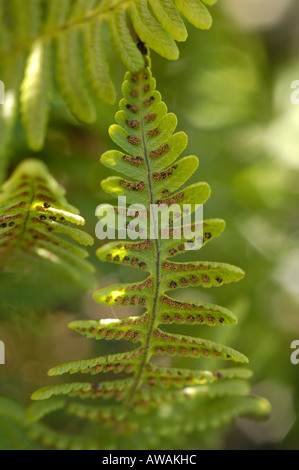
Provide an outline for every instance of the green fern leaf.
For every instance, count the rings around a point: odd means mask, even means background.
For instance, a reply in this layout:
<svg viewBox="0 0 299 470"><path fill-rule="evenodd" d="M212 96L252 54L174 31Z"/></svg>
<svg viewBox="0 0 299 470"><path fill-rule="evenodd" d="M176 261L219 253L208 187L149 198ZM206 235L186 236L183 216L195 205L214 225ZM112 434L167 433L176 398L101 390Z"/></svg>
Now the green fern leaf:
<svg viewBox="0 0 299 470"><path fill-rule="evenodd" d="M37 407L31 412L36 414L34 415L27 414L29 419L27 419L26 410L17 402L5 396L0 396L0 421L1 425L0 450L41 450L46 446L56 449L69 449L80 450L99 449L99 445L88 437L82 437L67 435L55 431L39 423L36 423L37 417L45 416L48 412L60 409L64 406L64 402L56 400L47 402L47 406L48 410L42 410ZM35 444L38 441L40 445Z"/></svg>
<svg viewBox="0 0 299 470"><path fill-rule="evenodd" d="M118 319L75 321L69 325L72 330L86 337L116 342L117 340L128 341L134 345L125 352L63 364L50 370L49 376L88 374L99 377L99 382L74 382L49 386L35 392L32 397L35 402L29 409L30 415L37 419L57 408L65 408L70 414L79 418L114 426L122 419L123 431L138 432L145 441L150 433L163 437L170 433L174 437L182 432L198 432L210 427L217 427L241 414L251 413L264 416L269 410L268 403L257 397L251 397L247 380L252 373L246 369L233 368L206 370L191 369L176 367L176 360L188 357L200 360L209 358L247 364L247 357L230 347L197 336L199 325L220 326L237 324L237 319L230 311L217 305L177 300L170 295L171 291L178 288L197 286L207 288L241 280L245 274L240 268L224 263L201 261L173 263L168 259L186 251L185 243L190 242L182 230L179 239L163 239L161 227L156 228L157 237L150 238L151 231L146 227L143 239L136 241L120 240L111 242L98 249L97 254L101 261L130 266L147 273L144 279L135 283L119 284L101 289L93 294L96 302L110 306L128 306L141 308L143 313ZM117 124L110 128L110 136L126 153L117 150L106 152L102 157L102 164L119 171L132 179L126 180L119 177L110 177L102 182L103 189L114 196L127 196L127 202L144 203L143 218L149 222L152 205L179 206L189 203L192 212L197 204L204 204L211 194L208 184L199 182L181 189L199 165L195 156L187 157L175 162L188 143L184 133L174 134L177 123L176 117L169 112L155 88L155 81L151 76L150 61L146 56L147 67L139 74L127 73L123 87L123 99L116 117ZM196 246L200 248L222 233L226 224L218 218L199 222L202 234ZM113 215L124 218L122 222L127 229L135 216L125 207L113 209ZM171 325L189 324L193 330L193 335L178 334L178 328L171 330ZM70 401L68 397L86 399L99 399L99 406ZM118 373L120 378L101 381L102 374ZM168 213L168 225L173 228L174 216ZM107 408L100 400L108 400ZM175 408L178 419L173 418ZM167 365L161 365L163 358ZM184 418L190 415L190 421Z"/></svg>
<svg viewBox="0 0 299 470"><path fill-rule="evenodd" d="M8 181L4 184L0 198L0 251L2 263L1 270L13 269L15 265L20 266L23 261L30 259L39 259L53 263L62 268L75 280L90 288L93 284L93 268L85 259L88 255L87 251L58 234L63 234L84 246L93 245L93 238L83 231L71 225L84 225L84 219L78 215L78 211L66 202L64 192L50 175L44 164L37 160L26 160L20 164Z"/></svg>
<svg viewBox="0 0 299 470"><path fill-rule="evenodd" d="M24 408L16 402L7 397L0 395L0 423L1 427L0 444L0 450L22 450L26 449L31 450L41 449L28 437L28 430L31 425L26 419L26 412Z"/></svg>
<svg viewBox="0 0 299 470"><path fill-rule="evenodd" d="M17 116L18 91L21 84L21 113L29 147L38 152L44 144L49 112L53 70L55 65L58 89L68 108L75 118L85 124L92 124L96 118L96 112L89 90L89 85L93 88L98 98L106 104L113 104L116 98L116 93L109 72L103 37L105 25L109 27L110 39L120 59L128 70L136 74L144 69L144 52L151 48L167 59L174 60L178 58L179 51L175 41L185 41L188 35L182 16L197 27L203 29L208 29L212 23L211 15L205 5L212 6L216 0L175 0L129 0L125 2L121 0L109 1L79 0L75 2L68 0L24 0L20 10L18 0L2 0L0 7L0 66L1 78L10 87L16 106L2 127L1 109L0 108L1 132L5 137L0 139L3 153L0 146L0 170L6 163L2 159ZM22 65L17 72L15 66L22 56Z"/></svg>
<svg viewBox="0 0 299 470"><path fill-rule="evenodd" d="M36 421L49 414L66 408L66 404L63 400L53 399L46 402L36 403L34 408L32 407L26 411L17 403L4 397L0 397L0 418L13 420L18 426L17 431L21 430L25 432L27 439L20 449L25 450L32 448L34 442L38 442L41 447L38 447L38 451L46 447L57 450L99 450L101 447L98 442L89 436L79 436L58 432Z"/></svg>

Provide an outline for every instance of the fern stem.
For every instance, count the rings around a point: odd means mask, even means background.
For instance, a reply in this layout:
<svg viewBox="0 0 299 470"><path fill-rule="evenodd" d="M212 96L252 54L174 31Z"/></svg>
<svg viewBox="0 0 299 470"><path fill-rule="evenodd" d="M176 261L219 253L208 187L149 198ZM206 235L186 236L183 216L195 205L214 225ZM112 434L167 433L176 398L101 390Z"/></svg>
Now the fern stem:
<svg viewBox="0 0 299 470"><path fill-rule="evenodd" d="M154 224L155 240L156 271L155 282L155 292L153 302L152 313L149 328L146 339L143 356L132 387L127 402L127 406L130 407L134 400L134 394L138 389L142 382L143 371L147 363L150 359L149 355L150 343L153 337L153 333L157 312L157 303L159 295L160 277L160 249L155 217L152 218ZM154 200L151 176L151 172L148 152L145 140L144 123L144 116L142 111L141 113L140 126L142 138L142 144L147 170L147 175L150 198L150 209L152 212L152 206L155 202ZM139 91L141 93L141 86Z"/></svg>

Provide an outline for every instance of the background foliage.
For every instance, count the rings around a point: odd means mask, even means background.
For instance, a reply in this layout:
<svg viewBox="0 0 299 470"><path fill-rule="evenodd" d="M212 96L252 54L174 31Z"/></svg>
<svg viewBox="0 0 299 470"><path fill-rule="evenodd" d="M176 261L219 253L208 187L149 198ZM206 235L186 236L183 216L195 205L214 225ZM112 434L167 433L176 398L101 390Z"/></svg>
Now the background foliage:
<svg viewBox="0 0 299 470"><path fill-rule="evenodd" d="M290 342L297 338L299 293L298 204L298 125L299 107L290 103L290 83L298 78L299 10L295 1L258 2L242 1L242 8L236 8L233 0L225 0L213 8L214 27L207 33L188 26L189 40L180 45L181 57L177 62L169 62L152 53L153 71L168 107L178 115L180 129L188 130L189 139L188 154L197 154L200 159L200 166L195 177L208 181L212 189L212 196L205 208L205 217L211 218L220 216L227 221L227 228L221 238L205 248L205 258L213 261L224 259L243 268L247 277L236 286L228 286L205 293L204 301L224 305L239 317L239 326L209 332L209 339L229 343L250 357L250 367L253 371L253 391L272 402L272 418L263 424L241 419L227 432L210 432L201 437L195 435L171 444L175 448L259 448L298 449L298 416L299 368L290 362ZM45 372L56 364L115 352L113 344L87 341L67 330L66 325L73 320L112 316L110 308L94 304L91 294L79 290L77 286L53 267L30 277L10 272L1 276L0 337L6 344L7 365L0 369L0 392L27 406L32 392L45 385ZM69 202L79 208L87 222L86 230L93 234L96 221L94 210L99 203L112 201L101 191L100 181L111 173L99 163L99 156L112 146L106 129L114 119L115 108L97 103L98 121L89 128L79 125L68 113L55 92L52 98L53 106L45 146L37 155L48 167L51 173L66 188ZM134 280L135 273L128 269L100 263L90 248L90 259L96 268L96 282L98 287ZM33 156L27 146L24 127L18 122L10 149L9 174L23 159ZM29 446L12 423L1 417L0 448ZM125 70L107 41L111 72L119 98L122 79ZM196 288L188 292L190 301L199 300ZM71 420L65 427L66 432L72 425Z"/></svg>

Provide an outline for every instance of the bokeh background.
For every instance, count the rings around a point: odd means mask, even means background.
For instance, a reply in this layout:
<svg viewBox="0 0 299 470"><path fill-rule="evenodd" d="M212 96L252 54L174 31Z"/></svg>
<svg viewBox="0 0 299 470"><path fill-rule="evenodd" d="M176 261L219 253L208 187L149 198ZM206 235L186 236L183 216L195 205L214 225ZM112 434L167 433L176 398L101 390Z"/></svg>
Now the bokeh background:
<svg viewBox="0 0 299 470"><path fill-rule="evenodd" d="M196 255L203 260L228 262L243 267L247 276L241 283L203 292L198 288L183 292L185 298L216 303L231 309L239 318L239 325L229 328L201 330L203 337L224 342L246 354L250 359L250 367L253 371L252 392L268 398L272 405L271 419L261 423L242 418L224 431L213 433L202 441L197 435L178 442L176 448L273 449L299 449L299 366L291 363L291 342L299 338L299 106L291 103L291 83L299 78L299 5L297 0L221 0L214 8L214 26L209 32L199 31L189 25L189 39L180 46L181 54L179 61L169 62L152 53L153 71L159 89L170 110L178 115L180 130L187 132L189 139L187 154L199 155L200 167L193 179L207 181L212 189L212 197L203 210L205 218L221 217L227 221L227 227L223 235ZM89 341L68 330L67 325L72 320L111 316L111 309L94 304L91 292L85 292L57 272L48 270L44 272L37 272L35 277L7 274L1 278L0 311L1 319L0 336L6 345L6 366L0 367L0 392L28 406L33 390L55 382L45 375L49 368L60 363L115 352L115 344ZM89 233L94 234L96 221L95 210L98 204L111 201L100 189L100 181L110 173L99 163L99 155L113 147L108 135L108 126L113 123L117 105L110 107L98 103L98 121L93 127L87 128L76 123L65 108L58 95L54 95L50 126L45 147L37 156L46 163L50 171L66 189L69 202L78 207L86 220ZM96 268L96 287L136 279L136 271L98 262L91 248L90 257ZM9 172L23 159L32 155L27 148L23 128L18 124L10 152L12 156ZM107 43L114 82L119 92L125 71ZM0 440L0 449L10 444Z"/></svg>

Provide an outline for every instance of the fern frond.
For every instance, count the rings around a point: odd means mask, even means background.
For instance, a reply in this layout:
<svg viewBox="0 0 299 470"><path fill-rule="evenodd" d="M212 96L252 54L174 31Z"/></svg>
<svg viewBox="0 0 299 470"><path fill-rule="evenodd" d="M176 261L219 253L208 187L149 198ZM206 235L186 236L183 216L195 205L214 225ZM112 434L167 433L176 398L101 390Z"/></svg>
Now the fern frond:
<svg viewBox="0 0 299 470"><path fill-rule="evenodd" d="M126 417L126 410L114 405L96 406L83 403L68 403L62 399L53 398L42 402L37 402L26 411L20 404L4 396L0 396L0 416L1 430L0 449L29 450L40 450L45 447L60 450L98 450L104 448L115 449L115 445L101 446L101 439L96 439L88 434L80 436L58 432L37 421L51 413L65 410L70 417L75 417L95 424L104 422L108 426L122 426ZM181 413L171 413L168 404L162 408L163 417L152 412L146 421L140 419L140 415L132 411L131 415L130 430L134 436L137 431L142 443L152 440L153 432L165 442L168 438L175 442L179 435L203 431L208 428L217 427L242 414L251 414L263 416L268 412L268 403L262 399L258 401L249 396L239 395L226 395L223 386L221 390L213 391L211 398L201 396L194 400L183 399L180 403ZM246 391L236 384L235 390ZM132 444L136 450L136 438ZM154 425L159 418L159 426Z"/></svg>
<svg viewBox="0 0 299 470"><path fill-rule="evenodd" d="M177 408L174 413L171 404L160 408L160 413L152 414L147 421L141 420L136 413L132 420L132 427L136 433L143 435L143 439L150 438L153 434L153 428L155 431L155 436L160 438L165 446L169 440L171 444L175 444L180 437L186 435L193 433L201 433L209 429L216 429L230 422L239 416L263 417L269 413L269 403L264 399L246 395L240 395L241 390L236 388L236 394L232 393L228 395L224 393L218 394L213 392L211 396L192 396L192 399L186 398L179 403L179 412Z"/></svg>
<svg viewBox="0 0 299 470"><path fill-rule="evenodd" d="M247 364L247 357L232 348L197 336L200 325L219 326L237 324L237 319L230 311L217 305L178 300L171 296L171 291L178 288L197 286L203 288L218 287L226 283L239 281L244 275L243 270L229 264L203 261L173 263L168 259L187 250L189 239L184 231L180 231L179 240L163 238L163 228L157 228L153 239L147 225L144 234L145 238L137 241L122 240L110 242L99 249L96 254L102 261L136 268L147 274L143 280L133 283L114 285L97 291L93 296L98 303L116 307L122 305L142 308L144 313L120 319L76 321L70 324L71 329L89 338L130 341L134 345L126 352L63 364L50 370L49 376L69 374L90 374L97 377L97 382L73 382L49 386L35 392L32 397L37 403L30 406L29 412L33 419L38 419L54 409L63 407L73 416L115 427L121 418L123 431L134 430L145 439L148 433L164 436L168 433L174 436L182 432L194 432L217 426L241 414L265 415L269 410L268 402L248 394L249 388L247 380L252 373L246 369L236 368L210 370L197 370L198 360L210 358ZM130 180L112 176L102 182L103 189L116 197L126 195L128 201L136 204L142 202L147 210L142 213L136 208L131 212L126 208L115 208L115 213L122 222L118 227L119 231L128 226L137 215L149 222L153 205L168 207L176 203L179 210L183 204L190 204L190 212L195 211L195 204L204 204L210 196L210 189L207 183L199 182L182 188L199 164L194 156L175 161L186 147L187 137L181 132L173 134L178 120L167 109L155 87L150 68L150 59L146 57L147 67L138 74L127 73L123 86L123 99L116 117L117 124L110 128L111 137L124 151L109 151L102 156L102 163L129 176ZM222 233L225 225L221 219L202 220L196 228L189 222L189 229L202 228L202 235L195 229L194 234L197 249ZM176 365L177 358L195 358L194 369L185 369ZM100 399L99 406L70 402L68 397L87 399ZM171 325L189 324L194 335L178 334L178 327L174 330ZM168 213L168 221L172 231L175 215ZM101 379L103 374L108 374L108 380ZM116 381L109 373L118 374ZM109 400L106 407L100 400Z"/></svg>
<svg viewBox="0 0 299 470"><path fill-rule="evenodd" d="M0 422L1 426L0 449L3 450L34 450L41 450L46 447L58 450L70 449L71 450L99 450L101 447L97 441L87 436L68 435L60 432L55 431L44 425L36 422L36 416L29 416L30 419L27 418L25 408L15 401L5 396L0 396ZM48 401L48 412L61 409L65 406L63 401ZM43 409L43 415L48 414ZM39 410L36 409L37 416Z"/></svg>
<svg viewBox="0 0 299 470"><path fill-rule="evenodd" d="M64 196L64 191L49 173L45 165L37 160L27 160L22 162L9 179L3 186L0 198L0 242L1 270L13 269L16 264L20 265L24 260L35 259L46 260L62 268L75 280L90 288L93 283L93 267L85 259L88 255L87 251L78 245L88 246L93 244L92 237L80 229L74 227L74 225L84 225L84 219L78 215L78 210L68 204ZM70 237L73 241L66 239Z"/></svg>
<svg viewBox="0 0 299 470"><path fill-rule="evenodd" d="M57 450L101 450L102 447L99 444L98 440L94 439L89 436L80 436L62 433L53 430L48 427L43 425L39 423L36 423L28 428L28 436L31 440L39 443L43 447L49 448Z"/></svg>
<svg viewBox="0 0 299 470"><path fill-rule="evenodd" d="M12 83L15 99L18 95L19 79L13 83L5 72L20 54L27 62L20 72L23 76L21 87L21 113L29 147L36 152L42 149L45 139L50 106L54 65L56 69L56 81L61 95L70 111L76 119L85 124L92 124L96 118L96 113L89 87L93 88L98 98L106 104L113 104L117 96L109 72L103 38L108 28L111 42L124 66L133 73L139 73L145 66L143 53L147 48L152 49L167 59L176 60L180 53L175 41L185 41L188 35L182 16L199 28L208 29L212 23L210 13L200 0L113 0L115 1L79 0L72 2L68 0L24 0L20 9L18 0L3 0L0 5L0 64L1 78L7 85ZM215 4L215 0L203 2L209 5Z"/></svg>
<svg viewBox="0 0 299 470"><path fill-rule="evenodd" d="M11 450L38 449L37 445L28 438L28 429L33 425L26 418L26 410L18 403L7 397L0 395L0 424L1 428L0 441L0 450Z"/></svg>

